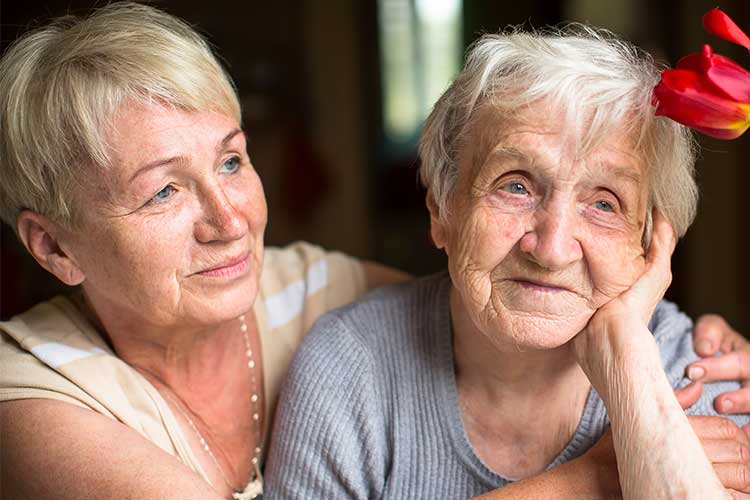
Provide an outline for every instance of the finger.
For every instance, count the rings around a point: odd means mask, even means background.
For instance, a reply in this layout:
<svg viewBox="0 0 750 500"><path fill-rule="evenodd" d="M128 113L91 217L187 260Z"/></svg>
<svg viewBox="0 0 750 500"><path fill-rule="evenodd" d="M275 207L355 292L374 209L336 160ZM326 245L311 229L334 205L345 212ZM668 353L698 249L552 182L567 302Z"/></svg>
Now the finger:
<svg viewBox="0 0 750 500"><path fill-rule="evenodd" d="M653 214L653 232L649 248L645 257L646 265L644 272L623 297L635 311L641 311L646 322L650 319L657 304L662 298L671 282L671 257L677 241L671 224L658 210L654 209Z"/></svg>
<svg viewBox="0 0 750 500"><path fill-rule="evenodd" d="M706 455L713 464L725 463L732 464L741 464L750 465L750 448L744 443L738 442L734 440L702 440L701 443Z"/></svg>
<svg viewBox="0 0 750 500"><path fill-rule="evenodd" d="M702 357L712 356L717 352L727 332L735 333L722 317L714 314L708 314L700 317L696 323L694 331L694 349L697 354Z"/></svg>
<svg viewBox="0 0 750 500"><path fill-rule="evenodd" d="M720 380L731 380L733 381L750 379L750 349L746 349L728 353L717 357L706 358L695 362L688 369L688 377L692 379L699 379L704 382ZM700 374L700 368L705 372Z"/></svg>
<svg viewBox="0 0 750 500"><path fill-rule="evenodd" d="M750 500L750 494L741 492L734 490L728 489L727 492L732 496L730 497L734 500Z"/></svg>
<svg viewBox="0 0 750 500"><path fill-rule="evenodd" d="M750 413L750 388L743 388L738 390L725 393L720 395L714 399L714 406L717 412L727 414Z"/></svg>
<svg viewBox="0 0 750 500"><path fill-rule="evenodd" d="M726 353L742 349L750 349L748 346L748 340L735 331L730 328L729 330L725 332L725 336L720 346L720 351Z"/></svg>
<svg viewBox="0 0 750 500"><path fill-rule="evenodd" d="M682 388L675 389L674 392L677 399L683 409L689 408L697 402L702 392L703 386L702 382L693 382Z"/></svg>
<svg viewBox="0 0 750 500"><path fill-rule="evenodd" d="M750 469L747 465L741 464L726 464L720 463L713 466L716 473L723 486L746 494L750 492Z"/></svg>
<svg viewBox="0 0 750 500"><path fill-rule="evenodd" d="M746 438L747 436L742 437L742 431L735 422L725 417L717 416L694 416L690 415L688 419L695 433L701 441L708 440L720 440L718 441L732 440L740 442L744 442L750 445Z"/></svg>

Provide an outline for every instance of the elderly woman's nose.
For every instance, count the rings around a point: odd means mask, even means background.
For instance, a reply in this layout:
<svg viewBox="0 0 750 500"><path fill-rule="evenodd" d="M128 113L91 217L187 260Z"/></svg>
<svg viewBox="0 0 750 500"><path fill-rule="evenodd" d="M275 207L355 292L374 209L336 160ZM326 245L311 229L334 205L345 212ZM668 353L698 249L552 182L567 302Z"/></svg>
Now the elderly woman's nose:
<svg viewBox="0 0 750 500"><path fill-rule="evenodd" d="M241 210L237 209L238 203L227 195L226 191L220 187L213 187L204 191L202 202L202 213L196 225L196 236L199 241L206 242L221 240L229 241L242 238L248 230L247 222Z"/></svg>
<svg viewBox="0 0 750 500"><path fill-rule="evenodd" d="M579 241L576 235L577 224L574 216L565 210L552 210L543 212L534 219L531 226L520 240L520 249L539 265L549 269L562 269L582 258L583 252Z"/></svg>

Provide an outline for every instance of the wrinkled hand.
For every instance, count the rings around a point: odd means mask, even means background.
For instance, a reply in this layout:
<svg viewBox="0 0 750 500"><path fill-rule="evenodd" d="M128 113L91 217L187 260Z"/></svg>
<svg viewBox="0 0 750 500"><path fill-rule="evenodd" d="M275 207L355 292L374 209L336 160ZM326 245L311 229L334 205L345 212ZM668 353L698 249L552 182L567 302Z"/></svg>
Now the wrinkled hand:
<svg viewBox="0 0 750 500"><path fill-rule="evenodd" d="M750 500L750 437L731 420L727 418L714 416L687 416L694 430L700 440L704 450L723 486L737 499ZM687 409L699 399L702 391L702 382L693 382L686 387L675 390L675 394L683 409Z"/></svg>
<svg viewBox="0 0 750 500"><path fill-rule="evenodd" d="M687 372L688 377L692 380L698 380L706 382L720 380L737 380L742 382L742 389L722 394L715 399L714 405L718 413L750 413L750 343L738 333L719 316L715 315L705 315L697 321L694 333L694 350L701 356L705 358L690 365ZM744 428L750 434L750 424ZM722 354L715 358L716 353Z"/></svg>
<svg viewBox="0 0 750 500"><path fill-rule="evenodd" d="M653 233L650 246L645 258L645 267L643 272L630 288L597 310L584 330L573 339L572 348L577 360L596 388L596 382L592 377L602 382L603 357L627 356L632 349L655 348L655 342L645 327L671 282L671 256L676 245L676 238L670 223L659 211L654 210L653 223Z"/></svg>
<svg viewBox="0 0 750 500"><path fill-rule="evenodd" d="M750 438L732 421L724 417L702 416L688 416L688 419L717 475L725 488L738 500L750 500ZM570 465L579 468L575 476L595 485L601 498L621 498L615 452L611 431L607 431L594 446L578 459L574 460ZM675 392L683 408L691 406L701 394L701 383L694 383L687 387Z"/></svg>

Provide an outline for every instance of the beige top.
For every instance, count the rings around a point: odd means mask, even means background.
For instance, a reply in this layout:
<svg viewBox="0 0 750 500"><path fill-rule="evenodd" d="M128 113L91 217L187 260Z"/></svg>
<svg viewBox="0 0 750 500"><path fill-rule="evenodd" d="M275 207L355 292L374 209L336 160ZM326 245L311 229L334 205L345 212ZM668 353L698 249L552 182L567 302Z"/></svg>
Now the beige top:
<svg viewBox="0 0 750 500"><path fill-rule="evenodd" d="M116 356L102 338L68 298L59 296L41 303L6 322L0 322L0 401L36 398L56 399L87 408L117 420L132 428L206 478L204 473L167 404L153 386L135 370ZM355 259L302 242L298 242L282 249L266 248L259 294L254 305L262 346L267 416L263 435L267 436L282 381L295 351L305 333L321 314L352 301L367 290L363 266Z"/></svg>

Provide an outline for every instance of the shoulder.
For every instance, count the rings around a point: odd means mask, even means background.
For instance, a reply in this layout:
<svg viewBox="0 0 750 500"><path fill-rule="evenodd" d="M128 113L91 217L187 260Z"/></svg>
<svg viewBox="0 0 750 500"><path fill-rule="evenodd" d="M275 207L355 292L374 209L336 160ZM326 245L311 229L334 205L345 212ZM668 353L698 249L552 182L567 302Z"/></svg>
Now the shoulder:
<svg viewBox="0 0 750 500"><path fill-rule="evenodd" d="M86 320L76 316L72 304L63 297L57 297L48 302L43 302L5 322L0 322L0 377L0 402L28 399L43 399L60 401L86 408L111 416L107 410L85 390L63 373L66 368L83 363L89 358L104 352L106 345L99 337L100 343L86 336L78 326Z"/></svg>
<svg viewBox="0 0 750 500"><path fill-rule="evenodd" d="M365 287L364 280L364 273L361 262L355 258L336 251L327 251L321 247L306 242L298 241L282 248L270 247L265 249L262 278L262 286L267 293L272 293L300 280L305 280L307 285L315 290L328 286L337 285L340 280L351 281L354 286L363 291Z"/></svg>
<svg viewBox="0 0 750 500"><path fill-rule="evenodd" d="M304 344L330 344L332 337L346 337L364 349L370 351L375 350L385 353L402 349L407 342L416 335L432 332L441 327L450 328L445 322L450 320L446 308L449 304L450 281L446 273L439 273L434 275L376 289L353 303L330 312L322 317L313 327Z"/></svg>
<svg viewBox="0 0 750 500"><path fill-rule="evenodd" d="M674 388L683 387L691 382L686 375L687 366L700 358L694 351L692 337L693 321L675 304L665 300L658 305L648 327L653 333L660 352L664 369L670 383ZM740 387L739 382L733 381L724 381L720 382L705 383L702 395L698 402L686 412L701 415L718 415L713 406L714 398L724 392L735 390ZM739 424L743 425L750 422L750 415L736 415L730 417Z"/></svg>
<svg viewBox="0 0 750 500"><path fill-rule="evenodd" d="M301 317L299 332L303 334L320 314L349 303L364 293L366 289L366 282L362 264L359 260L337 252L328 252L320 247L303 242L297 242L283 248L266 248L258 300L265 306L270 328L275 329Z"/></svg>

